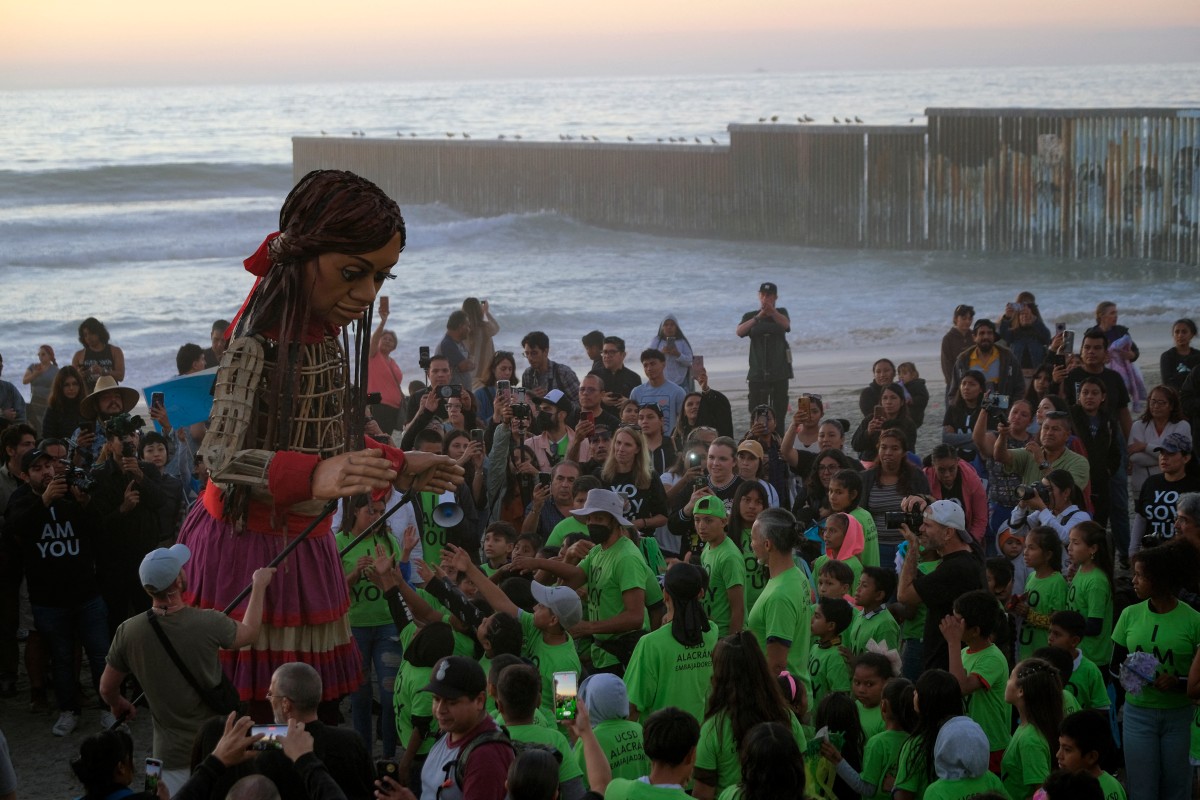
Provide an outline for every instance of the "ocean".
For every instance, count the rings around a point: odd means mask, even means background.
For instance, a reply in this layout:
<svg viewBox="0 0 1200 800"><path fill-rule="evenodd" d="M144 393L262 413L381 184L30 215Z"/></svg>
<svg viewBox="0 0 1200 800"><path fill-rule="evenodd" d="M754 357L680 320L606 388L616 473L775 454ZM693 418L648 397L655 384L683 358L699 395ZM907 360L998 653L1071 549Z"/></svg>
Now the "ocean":
<svg viewBox="0 0 1200 800"><path fill-rule="evenodd" d="M187 341L205 345L211 321L233 316L253 281L240 264L276 226L278 207L291 185L292 135L444 137L446 133L556 141L561 134L647 142L672 136L727 142L726 125L779 116L782 125L806 113L823 122L852 115L874 124L921 123L923 108L942 106L1113 107L1117 106L1200 106L1200 65L898 71L605 79L409 82L0 92L5 122L0 129L0 320L0 346L14 384L42 343L52 344L62 365L78 347L75 329L86 315L100 318L127 355L127 383L137 388L174 375L174 352ZM966 301L992 317L1022 289L1034 290L1046 319L1083 327L1100 299L1119 302L1122 323L1165 340L1172 319L1195 313L1195 270L1156 262L1082 261L943 253L838 250L654 236L593 228L549 212L474 219L442 206L406 206L410 243L397 268L400 279L388 285L402 370L415 378L417 346L437 344L447 316L468 294L489 299L502 328L496 347L518 349L522 334L540 328L552 337L552 358L586 371L579 336L594 328L625 337L631 354L645 346L668 311L676 314L693 347L715 367L733 372L744 367L746 345L732 333L742 313L755 307L758 282L775 281L794 324L790 339L798 372L808 360L829 364L841 351L871 349L882 355L928 345L932 356L956 304Z"/></svg>

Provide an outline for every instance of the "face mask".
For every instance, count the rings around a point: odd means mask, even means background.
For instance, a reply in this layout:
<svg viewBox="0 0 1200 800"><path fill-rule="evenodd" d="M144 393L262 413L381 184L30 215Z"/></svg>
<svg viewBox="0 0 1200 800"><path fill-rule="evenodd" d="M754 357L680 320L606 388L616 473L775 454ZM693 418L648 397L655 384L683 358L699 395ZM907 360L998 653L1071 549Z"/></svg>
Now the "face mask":
<svg viewBox="0 0 1200 800"><path fill-rule="evenodd" d="M608 526L597 524L587 524L589 539L594 543L599 545L607 542L611 535L611 531Z"/></svg>
<svg viewBox="0 0 1200 800"><path fill-rule="evenodd" d="M543 430L547 430L553 427L553 420L552 415L548 412L539 412L536 416L536 424Z"/></svg>

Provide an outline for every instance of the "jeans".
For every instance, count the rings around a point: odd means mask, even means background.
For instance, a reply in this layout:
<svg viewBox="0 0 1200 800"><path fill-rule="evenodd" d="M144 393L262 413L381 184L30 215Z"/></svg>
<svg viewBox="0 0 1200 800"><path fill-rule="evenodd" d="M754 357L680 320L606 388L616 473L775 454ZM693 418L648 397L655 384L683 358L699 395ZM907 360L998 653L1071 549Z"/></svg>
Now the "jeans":
<svg viewBox="0 0 1200 800"><path fill-rule="evenodd" d="M102 598L98 595L73 607L64 608L32 606L36 629L45 639L52 662L52 679L60 711L80 712L77 688L77 677L74 673L73 645L77 634L83 643L92 677L93 687L98 691L100 678L105 668L105 661L110 642L107 624L107 608Z"/></svg>
<svg viewBox="0 0 1200 800"><path fill-rule="evenodd" d="M879 542L878 546L879 552L879 567L898 573L899 575L899 570L896 565L895 561L899 545L885 542Z"/></svg>
<svg viewBox="0 0 1200 800"><path fill-rule="evenodd" d="M785 420L788 403L788 393L789 381L785 379L769 381L760 381L754 380L748 381L748 405L751 415L758 405L768 405L772 408L776 421Z"/></svg>
<svg viewBox="0 0 1200 800"><path fill-rule="evenodd" d="M1190 705L1175 709L1151 709L1139 707L1127 702L1124 707L1124 744L1127 775L1127 793L1130 800L1187 800L1190 796L1192 771L1187 767L1190 743L1190 730L1193 711Z"/></svg>
<svg viewBox="0 0 1200 800"><path fill-rule="evenodd" d="M402 646L396 639L397 632L393 623L374 626L353 626L351 630L362 657L363 682L351 697L351 716L354 729L363 738L369 754L373 752L374 732L372 713L374 688L371 679L373 674L375 685L378 689L381 712L380 723L383 755L386 759L396 756L397 733L393 700L394 682L402 661Z"/></svg>
<svg viewBox="0 0 1200 800"><path fill-rule="evenodd" d="M924 652L924 643L922 639L904 639L902 645L902 662L901 675L914 683L924 670L923 662Z"/></svg>

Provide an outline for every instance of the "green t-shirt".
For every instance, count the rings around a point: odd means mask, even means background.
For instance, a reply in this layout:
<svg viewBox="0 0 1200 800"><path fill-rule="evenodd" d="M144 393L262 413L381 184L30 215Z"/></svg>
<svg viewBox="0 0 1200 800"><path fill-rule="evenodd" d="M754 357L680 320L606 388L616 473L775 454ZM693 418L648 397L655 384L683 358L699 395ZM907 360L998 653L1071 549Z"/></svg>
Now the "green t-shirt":
<svg viewBox="0 0 1200 800"><path fill-rule="evenodd" d="M794 675L808 679L807 661L811 645L812 592L808 580L798 568L791 567L769 581L748 615L747 628L755 635L762 650L767 653L769 640L774 638L790 643L787 660L787 668Z"/></svg>
<svg viewBox="0 0 1200 800"><path fill-rule="evenodd" d="M849 513L862 525L864 536L864 547L860 557L862 566L880 566L879 555L878 534L876 525L873 517L867 509L858 507ZM887 569L893 569L894 565L888 564Z"/></svg>
<svg viewBox="0 0 1200 800"><path fill-rule="evenodd" d="M709 585L703 601L704 610L710 621L716 624L720 637L726 636L729 631L732 611L728 593L731 588L743 587L743 626L744 628L745 598L745 588L746 578L741 554L732 540L727 535L716 548L707 543L701 553L701 564L709 576Z"/></svg>
<svg viewBox="0 0 1200 800"><path fill-rule="evenodd" d="M1098 618L1102 620L1101 633L1095 636L1087 636L1082 640L1080 648L1088 659L1097 664L1108 664L1112 656L1113 605L1112 588L1104 572L1098 567L1086 572L1078 571L1068 586L1067 601L1067 608L1081 613L1085 619Z"/></svg>
<svg viewBox="0 0 1200 800"><path fill-rule="evenodd" d="M741 545L744 573L744 592L745 612L747 617L765 588L769 578L769 573L766 567L759 564L750 544L751 536L750 530L746 529L742 534Z"/></svg>
<svg viewBox="0 0 1200 800"><path fill-rule="evenodd" d="M1009 671L1008 662L1003 652L994 644L989 645L972 654L966 647L961 651L964 670L967 675L978 675L985 686L966 696L966 714L979 725L987 736L990 752L1005 749L1010 740L1011 708L1004 698Z"/></svg>
<svg viewBox="0 0 1200 800"><path fill-rule="evenodd" d="M1106 772L1101 771L1098 777L1102 792L1105 800L1127 800L1127 796L1125 790L1116 777ZM1200 710L1200 705L1196 707Z"/></svg>
<svg viewBox="0 0 1200 800"><path fill-rule="evenodd" d="M856 656L866 651L867 642L872 639L879 643L884 643L890 648L899 652L901 643L900 626L887 608L884 607L870 614L857 614L854 622L844 638L847 646Z"/></svg>
<svg viewBox="0 0 1200 800"><path fill-rule="evenodd" d="M840 640L837 644L822 646L820 642L814 641L810 648L807 664L808 683L811 689L811 700L810 707L815 708L829 692L849 692L851 686L850 669L841 653Z"/></svg>
<svg viewBox="0 0 1200 800"><path fill-rule="evenodd" d="M621 614L624 609L623 592L639 589L646 591L648 580L657 583L636 544L624 536L620 536L610 547L599 546L592 548L578 566L587 576L588 597L586 606L587 618L594 621L606 620ZM594 643L591 649L591 657L594 668L602 668L618 664L618 659ZM616 634L595 634L592 639L601 641L611 638ZM643 630L648 629L648 615L643 611ZM647 595L644 601L648 607L654 601Z"/></svg>
<svg viewBox="0 0 1200 800"><path fill-rule="evenodd" d="M371 627L392 624L393 620L387 602L378 586L364 576L350 588L350 600L349 619L351 627ZM343 572L348 575L354 571L359 558L365 555L374 558L376 545L382 545L385 551L398 558L400 554L400 548L392 535L385 530L382 534L375 534L360 542L342 557ZM338 532L335 537L339 551L351 542L357 534L346 532Z"/></svg>
<svg viewBox="0 0 1200 800"><path fill-rule="evenodd" d="M613 719L594 724L593 731L601 748L606 754L613 778L635 779L649 774L650 764L644 753L642 727L638 722L622 719ZM585 788L591 788L587 778L587 764L582 742L577 741L572 756L582 774Z"/></svg>
<svg viewBox="0 0 1200 800"><path fill-rule="evenodd" d="M998 777L989 771L976 778L964 778L951 780L941 779L935 780L926 790L924 796L925 800L968 800L986 792L996 792L1002 794L1006 794L1004 785Z"/></svg>
<svg viewBox="0 0 1200 800"><path fill-rule="evenodd" d="M566 536L572 533L578 533L587 534L587 525L572 514L568 516L555 525L547 539L545 547L560 547Z"/></svg>
<svg viewBox="0 0 1200 800"><path fill-rule="evenodd" d="M1047 617L1055 612L1066 609L1068 585L1060 571L1053 571L1047 578L1039 578L1034 574L1027 575L1025 588L1030 611ZM1033 652L1047 645L1048 629L1043 627L1034 627L1027 619L1021 626L1019 637L1019 657L1022 661L1032 656Z"/></svg>
<svg viewBox="0 0 1200 800"><path fill-rule="evenodd" d="M734 785L725 788L718 796L717 800L741 800L744 793L740 785Z"/></svg>
<svg viewBox="0 0 1200 800"><path fill-rule="evenodd" d="M414 719L421 720L427 733L418 750L419 755L427 754L435 742L438 727L433 718L432 703L433 697L432 693L420 691L429 683L433 667L418 667L403 661L394 683L394 708L399 747L403 750L408 744L414 728Z"/></svg>
<svg viewBox="0 0 1200 800"><path fill-rule="evenodd" d="M1111 699L1108 694L1102 675L1098 667L1078 650L1073 671L1065 688L1077 697L1081 709L1107 709L1111 704Z"/></svg>
<svg viewBox="0 0 1200 800"><path fill-rule="evenodd" d="M924 635L924 630L927 614L927 607L922 601L917 608L912 618L904 621L901 626L901 640L907 640L911 639L922 640ZM920 561L917 565L918 571L924 575L932 573L940 563L940 559L929 561Z"/></svg>
<svg viewBox="0 0 1200 800"><path fill-rule="evenodd" d="M666 560L656 539L651 536L639 536L635 542L653 576L657 579L658 575L665 573L666 569Z"/></svg>
<svg viewBox="0 0 1200 800"><path fill-rule="evenodd" d="M1064 719L1068 716L1078 711L1082 710L1078 700L1068 689L1064 688L1062 692L1063 698L1063 715Z"/></svg>
<svg viewBox="0 0 1200 800"><path fill-rule="evenodd" d="M863 730L864 741L885 730L886 724L882 717L881 704L869 709L855 698L855 703L858 713L860 724Z"/></svg>
<svg viewBox="0 0 1200 800"><path fill-rule="evenodd" d="M546 716L541 707L537 707L534 712L533 724L546 729L555 731L559 730L555 721L551 718ZM489 694L487 698L487 703L486 710L488 714L499 727L505 724L502 716L494 706L494 698Z"/></svg>
<svg viewBox="0 0 1200 800"><path fill-rule="evenodd" d="M892 787L896 780L898 763L902 746L908 738L908 734L903 731L885 730L868 738L864 749L863 767L859 775L863 781L876 786L876 793L863 800L890 800L892 793Z"/></svg>
<svg viewBox="0 0 1200 800"><path fill-rule="evenodd" d="M435 521L434 513L439 503L440 495L432 492L419 492L417 501L414 505L416 512L421 515L420 525L423 560L431 566L440 566L442 551L447 541L447 531Z"/></svg>
<svg viewBox="0 0 1200 800"><path fill-rule="evenodd" d="M906 738L899 752L896 778L893 789L901 789L911 792L918 798L922 798L929 783L929 779L924 760L919 749L921 737L913 735Z"/></svg>
<svg viewBox="0 0 1200 800"><path fill-rule="evenodd" d="M542 702L540 707L543 712L553 718L554 712L553 673L558 672L572 672L579 678L582 668L575 645L569 634L565 642L558 644L547 644L544 639L543 632L534 625L533 615L523 610L518 610L518 620L521 626L523 635L523 656L531 661L540 672L542 680Z"/></svg>
<svg viewBox="0 0 1200 800"><path fill-rule="evenodd" d="M1186 677L1200 641L1200 613L1183 602L1176 602L1176 607L1167 613L1156 613L1151 610L1148 600L1128 607L1123 611L1112 635L1113 641L1132 652L1150 652L1161 662L1155 675L1170 675L1176 677ZM1163 709L1182 708L1192 703L1183 692L1164 692L1149 684L1138 694L1127 694L1127 702L1142 708Z"/></svg>
<svg viewBox="0 0 1200 800"><path fill-rule="evenodd" d="M729 786L740 784L742 777L739 755L740 743L735 741L731 723L727 715L722 713L706 719L701 726L700 738L696 751L695 766L697 770L711 770L717 772L716 787L717 794ZM799 723L794 714L788 714L790 725L801 754L806 751L807 741Z"/></svg>
<svg viewBox="0 0 1200 800"><path fill-rule="evenodd" d="M683 789L676 787L656 786L644 781L621 778L614 778L609 784L604 793L604 800L691 800L690 796Z"/></svg>
<svg viewBox="0 0 1200 800"><path fill-rule="evenodd" d="M572 754L570 746L565 736L557 730L549 730L535 723L527 724L506 726L510 738L515 741L527 742L552 746L556 748L560 754L561 758L559 769L559 781L560 785L575 778L581 777L582 773Z"/></svg>
<svg viewBox="0 0 1200 800"><path fill-rule="evenodd" d="M1028 800L1050 774L1051 752L1046 740L1034 725L1022 722L1015 731L1001 761L1001 779L1011 800Z"/></svg>
<svg viewBox="0 0 1200 800"><path fill-rule="evenodd" d="M636 644L624 676L630 703L638 708L640 719L645 719L649 714L666 707L675 706L691 714L698 720L703 718L712 676L712 653L719 637L716 626L710 624L708 631L703 634L702 643L694 647L686 647L673 638L671 623L665 623L661 628L646 635Z"/></svg>
<svg viewBox="0 0 1200 800"><path fill-rule="evenodd" d="M1004 468L1005 473L1011 475L1021 475L1021 482L1025 484L1039 483L1044 475L1029 450L1020 449L1009 449L1008 454L1010 461ZM1071 474L1077 487L1087 486L1090 478L1090 466L1087 458L1067 448L1055 461L1051 462L1050 470L1065 470Z"/></svg>
<svg viewBox="0 0 1200 800"><path fill-rule="evenodd" d="M863 567L862 563L858 557L852 556L842 561L851 569L853 575L850 594L856 593ZM813 562L812 572L814 576L819 575L821 567L826 563L832 560L828 555L822 554Z"/></svg>

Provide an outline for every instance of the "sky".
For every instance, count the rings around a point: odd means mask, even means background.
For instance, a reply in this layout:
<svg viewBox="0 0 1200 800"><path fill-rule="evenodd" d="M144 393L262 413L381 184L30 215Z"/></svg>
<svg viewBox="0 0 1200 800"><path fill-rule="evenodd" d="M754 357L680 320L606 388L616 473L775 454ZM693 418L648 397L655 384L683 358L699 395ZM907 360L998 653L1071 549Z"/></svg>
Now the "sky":
<svg viewBox="0 0 1200 800"><path fill-rule="evenodd" d="M261 83L326 80L612 76L838 70L1188 62L1200 54L1200 2L1189 0L1002 0L990 3L971 0L822 0L610 0L600 3L571 0L389 0L206 0L197 4L155 0L0 0L0 89L118 85Z"/></svg>

